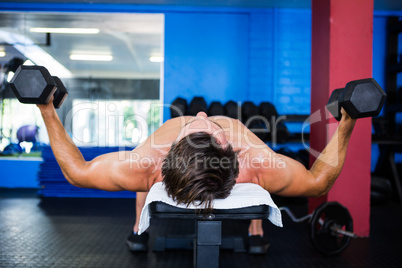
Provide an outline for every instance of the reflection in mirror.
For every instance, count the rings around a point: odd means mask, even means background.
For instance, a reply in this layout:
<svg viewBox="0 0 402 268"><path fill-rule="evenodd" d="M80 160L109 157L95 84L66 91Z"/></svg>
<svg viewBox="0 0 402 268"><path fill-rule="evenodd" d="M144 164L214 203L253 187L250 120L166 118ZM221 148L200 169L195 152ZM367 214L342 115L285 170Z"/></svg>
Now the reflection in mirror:
<svg viewBox="0 0 402 268"><path fill-rule="evenodd" d="M24 125L35 125L40 127L34 146L28 143L27 147L35 149L37 144L48 143L48 137L39 112L35 105L20 104L15 97L8 84L18 66L22 64L45 66L52 75L60 78L69 92L68 98L57 111L60 118L73 139L87 140L92 142L81 142L80 146L114 146L121 143L134 146L150 133L151 129L161 125L161 116L159 108L149 108L160 106L160 84L163 67L164 14L76 13L29 13L0 13L0 62L1 66L0 79L1 86L0 91L1 108L0 123L0 153L11 143L20 143L16 136L18 129ZM99 107L112 102L116 107L116 113L122 113L123 118L131 118L124 128L108 129L107 121L94 111L80 113L79 119L66 120L67 116L78 109L72 106L93 105ZM147 118L150 126L141 128L135 127L140 118ZM117 132L115 140L110 137L112 131ZM86 122L84 127L81 122Z"/></svg>

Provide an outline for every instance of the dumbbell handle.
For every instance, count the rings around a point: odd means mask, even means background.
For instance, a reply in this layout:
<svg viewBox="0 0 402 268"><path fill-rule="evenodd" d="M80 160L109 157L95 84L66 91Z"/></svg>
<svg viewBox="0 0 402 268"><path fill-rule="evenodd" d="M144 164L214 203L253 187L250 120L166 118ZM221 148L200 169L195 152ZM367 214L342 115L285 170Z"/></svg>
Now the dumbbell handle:
<svg viewBox="0 0 402 268"><path fill-rule="evenodd" d="M298 222L302 222L311 218L313 214L309 214L303 217L299 218L298 218L292 213L288 207L279 207L279 210L286 212L286 214L290 217L292 221L298 223ZM330 227L330 230L338 234L344 235L352 238L356 238L357 236L355 233L344 230L340 228L339 227L338 225L334 224L334 225ZM325 222L321 219L319 219L318 224L319 222L322 226L324 223Z"/></svg>
<svg viewBox="0 0 402 268"><path fill-rule="evenodd" d="M355 233L341 229L337 224L335 224L328 228L332 231L338 234L341 234L352 238L356 238L358 236ZM324 224L324 221L321 219L320 218L318 222L322 225Z"/></svg>
<svg viewBox="0 0 402 268"><path fill-rule="evenodd" d="M330 229L335 232L339 234L341 234L352 238L356 238L358 236L355 233L340 229L339 227L333 226L335 227L331 227Z"/></svg>

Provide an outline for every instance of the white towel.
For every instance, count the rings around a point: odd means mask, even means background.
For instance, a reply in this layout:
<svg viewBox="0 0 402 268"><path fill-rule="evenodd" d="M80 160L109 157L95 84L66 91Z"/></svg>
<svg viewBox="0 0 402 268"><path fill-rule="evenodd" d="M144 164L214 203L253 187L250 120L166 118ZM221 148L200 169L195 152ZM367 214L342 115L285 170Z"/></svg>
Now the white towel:
<svg viewBox="0 0 402 268"><path fill-rule="evenodd" d="M251 183L240 183L235 185L228 197L224 199L215 199L213 202L213 209L231 209L251 206L266 205L270 206L270 210L268 218L273 224L279 227L283 227L282 223L281 212L273 201L269 193L259 185ZM152 186L147 196L146 201L141 213L138 235L147 230L150 224L150 216L148 207L150 203L158 201L164 202L164 203L181 208L186 208L186 206L182 204L177 204L173 199L168 196L163 183L159 181ZM187 209L197 209L197 205L191 204Z"/></svg>

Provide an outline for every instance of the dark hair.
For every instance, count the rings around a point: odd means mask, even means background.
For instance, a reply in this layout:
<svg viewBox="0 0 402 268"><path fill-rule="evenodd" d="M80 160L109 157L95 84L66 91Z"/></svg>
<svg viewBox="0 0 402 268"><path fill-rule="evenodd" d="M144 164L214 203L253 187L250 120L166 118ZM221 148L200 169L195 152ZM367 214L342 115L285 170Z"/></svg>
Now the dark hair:
<svg viewBox="0 0 402 268"><path fill-rule="evenodd" d="M216 139L211 135L205 132L196 132L186 136L176 143L173 144L163 162L162 171L163 180L168 195L179 204L184 204L188 206L195 201L199 201L199 205L204 204L203 208L205 213L212 212L212 203L214 199L222 199L228 197L236 181L239 171L239 166L237 158L238 152L234 151L231 145L224 147L218 144Z"/></svg>

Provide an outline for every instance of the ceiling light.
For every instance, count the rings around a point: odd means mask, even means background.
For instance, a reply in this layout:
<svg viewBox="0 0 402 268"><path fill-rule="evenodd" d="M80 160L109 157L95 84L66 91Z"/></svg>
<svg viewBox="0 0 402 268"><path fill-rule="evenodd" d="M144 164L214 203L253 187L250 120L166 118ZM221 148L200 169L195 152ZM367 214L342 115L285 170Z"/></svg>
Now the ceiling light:
<svg viewBox="0 0 402 268"><path fill-rule="evenodd" d="M109 61L113 60L113 56L111 55L100 55L82 54L71 54L70 57L71 60L75 60L92 61Z"/></svg>
<svg viewBox="0 0 402 268"><path fill-rule="evenodd" d="M152 62L163 62L164 60L164 58L160 56L152 56L148 59Z"/></svg>
<svg viewBox="0 0 402 268"><path fill-rule="evenodd" d="M97 28L41 28L38 27L34 28L30 28L30 32L43 33L56 33L75 34L97 34L101 31Z"/></svg>
<svg viewBox="0 0 402 268"><path fill-rule="evenodd" d="M0 51L0 57L5 57L6 54L5 51Z"/></svg>

